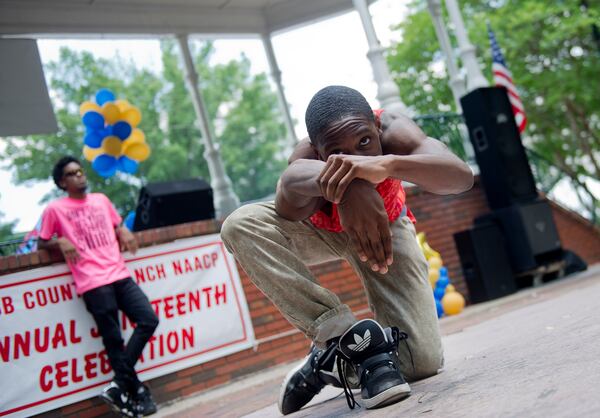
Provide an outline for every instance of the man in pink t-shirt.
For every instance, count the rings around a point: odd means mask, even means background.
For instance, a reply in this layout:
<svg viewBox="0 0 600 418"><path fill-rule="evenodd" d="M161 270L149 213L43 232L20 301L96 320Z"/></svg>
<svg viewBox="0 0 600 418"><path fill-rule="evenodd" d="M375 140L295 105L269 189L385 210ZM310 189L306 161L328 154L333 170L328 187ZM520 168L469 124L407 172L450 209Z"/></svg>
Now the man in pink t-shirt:
<svg viewBox="0 0 600 418"><path fill-rule="evenodd" d="M39 237L39 249L60 249L72 273L77 293L81 295L88 310L95 320L114 373L114 380L102 391L101 398L120 414L128 416L149 415L156 412L156 406L147 387L139 381L134 366L148 341L158 325L158 318L146 296L131 278L120 251L120 247L136 253L137 243L132 233L121 224L122 220L109 199L101 193L87 193L87 180L80 163L77 159L67 156L58 161L53 170L53 179L58 187L67 192L68 196L51 202L44 212ZM121 309L137 327L125 346L120 329L118 315Z"/></svg>

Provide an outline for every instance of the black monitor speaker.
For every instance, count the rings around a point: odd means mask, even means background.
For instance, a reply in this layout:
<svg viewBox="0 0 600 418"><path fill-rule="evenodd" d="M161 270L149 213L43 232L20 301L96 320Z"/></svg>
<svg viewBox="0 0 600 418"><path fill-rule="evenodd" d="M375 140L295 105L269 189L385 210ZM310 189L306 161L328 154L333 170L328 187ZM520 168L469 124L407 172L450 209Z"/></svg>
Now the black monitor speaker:
<svg viewBox="0 0 600 418"><path fill-rule="evenodd" d="M470 303L478 303L494 299L514 293L517 289L501 230L496 224L489 223L481 225L477 225L470 229L454 234L454 239L459 255L463 273L469 292Z"/></svg>
<svg viewBox="0 0 600 418"><path fill-rule="evenodd" d="M492 222L496 224L501 230L507 245L507 249L513 270L518 273L531 270L550 261L554 261L562 256L562 246L553 217L551 207L547 200L540 199L535 201L512 206L502 209L498 209L489 214L476 219L475 224L486 224Z"/></svg>
<svg viewBox="0 0 600 418"><path fill-rule="evenodd" d="M138 201L133 231L137 231L195 221L215 218L215 212L213 202L213 193L209 183L199 178L193 179L150 183L141 189Z"/></svg>
<svg viewBox="0 0 600 418"><path fill-rule="evenodd" d="M480 170L480 175L489 205L491 209L505 208L517 203L521 203L535 200L537 196L535 183L514 117L511 105L505 88L501 87L478 88L461 98L461 103L466 124Z"/></svg>

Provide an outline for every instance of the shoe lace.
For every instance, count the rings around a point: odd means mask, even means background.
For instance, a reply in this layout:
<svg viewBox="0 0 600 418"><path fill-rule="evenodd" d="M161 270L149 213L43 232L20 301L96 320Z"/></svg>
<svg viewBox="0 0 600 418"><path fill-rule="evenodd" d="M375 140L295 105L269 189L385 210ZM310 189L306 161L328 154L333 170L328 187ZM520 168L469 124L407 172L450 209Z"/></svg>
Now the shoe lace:
<svg viewBox="0 0 600 418"><path fill-rule="evenodd" d="M403 341L407 349L411 361L411 365L413 369L413 373L417 372L416 371L413 356L411 351L410 346L407 341L409 337L407 333L405 332L399 331L398 327L391 327L393 339L394 339L394 343L396 346L396 350L399 343L401 341Z"/></svg>
<svg viewBox="0 0 600 418"><path fill-rule="evenodd" d="M356 401L348 383L346 376L346 368L349 364L348 360L344 358L340 352L337 357L337 366L338 372L344 393L348 405L350 409L354 409L357 406L361 407Z"/></svg>

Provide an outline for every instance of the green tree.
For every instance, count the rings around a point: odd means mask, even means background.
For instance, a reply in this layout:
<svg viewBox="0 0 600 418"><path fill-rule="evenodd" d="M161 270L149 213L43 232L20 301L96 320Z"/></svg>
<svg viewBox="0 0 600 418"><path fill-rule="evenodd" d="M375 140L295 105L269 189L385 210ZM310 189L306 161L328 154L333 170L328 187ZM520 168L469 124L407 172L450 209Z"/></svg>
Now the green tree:
<svg viewBox="0 0 600 418"><path fill-rule="evenodd" d="M491 55L487 35L486 22L490 23L500 44L524 104L529 122L524 137L524 143L537 155L533 162L538 179L550 188L562 176L567 176L587 194L580 199L590 213L600 214L598 200L587 187L586 180L600 178L600 65L600 45L594 35L593 25L600 21L600 1L588 1L588 7L583 7L584 2L577 0L542 2L535 0L461 0L461 7L471 42L476 45L481 67L491 82ZM424 0L415 0L410 5L407 19L396 27L403 37L402 41L391 47L388 60L405 102L422 115L455 109L443 63L443 59ZM553 164L535 163L546 160Z"/></svg>
<svg viewBox="0 0 600 418"><path fill-rule="evenodd" d="M16 225L16 221L7 222L4 220L5 214L2 212L0 212L0 242L10 239L14 236L14 229Z"/></svg>
<svg viewBox="0 0 600 418"><path fill-rule="evenodd" d="M204 148L191 101L184 82L179 54L173 41L163 41L161 45L163 68L162 75L136 67L135 63L118 58L109 60L95 58L91 52L76 52L62 47L58 61L49 63L45 68L59 127L59 133L7 139L6 153L0 158L13 166L16 184L49 178L52 165L60 156L68 154L81 156L84 129L78 113L79 104L90 99L99 88L105 87L114 91L118 98L124 98L140 108L143 118L140 125L153 152L150 158L141 164L138 173L131 175L118 174L110 179L103 179L92 170L89 163L85 161L91 190L101 191L109 196L121 212L125 213L135 207L140 186L149 181L173 180L200 176L208 179L208 169L203 156ZM285 165L285 160L281 154L285 138L284 126L280 121L275 94L271 89L264 74L251 75L249 60L244 56L225 64L211 65L210 60L215 51L212 43L198 43L191 46L209 116L214 125L226 169L241 200L257 199L273 192L278 177ZM45 202L59 194L58 190L42 198Z"/></svg>

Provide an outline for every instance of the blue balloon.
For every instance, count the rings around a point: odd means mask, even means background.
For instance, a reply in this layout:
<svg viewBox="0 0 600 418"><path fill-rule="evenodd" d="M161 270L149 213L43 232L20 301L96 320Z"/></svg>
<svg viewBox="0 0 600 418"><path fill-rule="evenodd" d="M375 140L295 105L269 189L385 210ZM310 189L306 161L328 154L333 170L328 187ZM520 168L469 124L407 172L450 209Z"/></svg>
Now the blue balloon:
<svg viewBox="0 0 600 418"><path fill-rule="evenodd" d="M440 274L440 277L448 277L448 271L446 267L441 267L439 270Z"/></svg>
<svg viewBox="0 0 600 418"><path fill-rule="evenodd" d="M115 96L113 92L105 88L99 90L96 94L96 101L99 106L101 106L105 103L107 102L114 101L115 100Z"/></svg>
<svg viewBox="0 0 600 418"><path fill-rule="evenodd" d="M83 115L82 119L83 123L87 128L96 129L102 129L104 126L104 118L99 112L93 111L88 111Z"/></svg>
<svg viewBox="0 0 600 418"><path fill-rule="evenodd" d="M444 288L436 287L434 290L434 297L436 300L437 301L441 301L445 293L445 286Z"/></svg>
<svg viewBox="0 0 600 418"><path fill-rule="evenodd" d="M131 231L133 231L133 229L135 221L135 211L130 211L125 218L123 224Z"/></svg>
<svg viewBox="0 0 600 418"><path fill-rule="evenodd" d="M124 140L130 136L132 129L130 124L124 121L119 121L112 126L112 131L113 135L118 137L122 140Z"/></svg>
<svg viewBox="0 0 600 418"><path fill-rule="evenodd" d="M109 178L113 176L116 172L117 170L116 166L111 169L104 171L97 171L98 175L99 175L104 178Z"/></svg>
<svg viewBox="0 0 600 418"><path fill-rule="evenodd" d="M441 288L445 290L449 283L450 282L448 277L440 275L436 283L436 288Z"/></svg>
<svg viewBox="0 0 600 418"><path fill-rule="evenodd" d="M125 156L121 156L118 161L118 169L126 173L132 174L136 172L138 168L139 164L138 162Z"/></svg>
<svg viewBox="0 0 600 418"><path fill-rule="evenodd" d="M99 148L101 145L103 137L100 133L101 131L96 130L92 130L87 133L84 138L84 144L91 148Z"/></svg>
<svg viewBox="0 0 600 418"><path fill-rule="evenodd" d="M444 312L443 307L441 301L436 299L436 305L437 317L440 318L444 315Z"/></svg>
<svg viewBox="0 0 600 418"><path fill-rule="evenodd" d="M102 155L97 156L92 163L92 168L104 177L103 173L108 173L112 171L112 176L117 168L117 160L115 157L104 154L100 154Z"/></svg>
<svg viewBox="0 0 600 418"><path fill-rule="evenodd" d="M113 125L107 125L104 127L105 128L100 130L100 134L102 138L113 135Z"/></svg>

